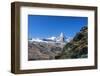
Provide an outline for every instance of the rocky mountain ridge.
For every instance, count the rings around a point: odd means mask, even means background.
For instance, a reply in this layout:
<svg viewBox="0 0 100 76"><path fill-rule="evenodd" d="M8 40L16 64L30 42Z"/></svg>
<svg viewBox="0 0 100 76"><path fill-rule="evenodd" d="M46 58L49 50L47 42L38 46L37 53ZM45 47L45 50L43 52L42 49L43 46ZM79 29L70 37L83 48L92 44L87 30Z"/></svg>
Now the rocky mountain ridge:
<svg viewBox="0 0 100 76"><path fill-rule="evenodd" d="M81 28L80 32L78 32L72 40L64 46L62 53L60 53L57 57L56 55L56 59L70 59L83 58L87 58L88 56L88 30L87 26L85 26Z"/></svg>

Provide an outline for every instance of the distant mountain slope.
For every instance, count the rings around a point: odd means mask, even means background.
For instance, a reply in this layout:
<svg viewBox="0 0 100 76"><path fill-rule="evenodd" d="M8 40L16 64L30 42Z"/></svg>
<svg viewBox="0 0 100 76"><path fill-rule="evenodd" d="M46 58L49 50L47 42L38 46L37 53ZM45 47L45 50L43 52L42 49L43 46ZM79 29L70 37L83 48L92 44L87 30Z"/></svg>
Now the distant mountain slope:
<svg viewBox="0 0 100 76"><path fill-rule="evenodd" d="M63 51L63 47L62 49L61 44L50 43L38 42L32 42L34 43L29 43L28 46L28 60L46 60L55 59L55 55L56 56L62 52Z"/></svg>
<svg viewBox="0 0 100 76"><path fill-rule="evenodd" d="M62 53L55 57L57 59L63 59L76 58L84 58L88 57L88 42L87 44L88 40L88 30L87 26L85 26L81 28L80 32L76 34L74 38L68 43L64 46Z"/></svg>
<svg viewBox="0 0 100 76"><path fill-rule="evenodd" d="M34 38L28 41L28 60L46 60L55 59L55 56L60 55L58 54L62 53L64 45L65 45L67 41L70 41L70 39L65 37L62 32L58 37L53 37L41 39L37 38L37 39Z"/></svg>

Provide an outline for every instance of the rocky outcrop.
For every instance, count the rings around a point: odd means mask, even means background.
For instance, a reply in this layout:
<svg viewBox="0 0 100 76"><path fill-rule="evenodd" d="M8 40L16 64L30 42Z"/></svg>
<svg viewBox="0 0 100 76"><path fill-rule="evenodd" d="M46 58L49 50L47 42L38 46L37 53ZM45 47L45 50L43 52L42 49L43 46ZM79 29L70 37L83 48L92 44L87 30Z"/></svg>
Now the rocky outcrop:
<svg viewBox="0 0 100 76"><path fill-rule="evenodd" d="M81 28L80 32L76 34L74 38L68 43L64 46L62 53L55 57L57 59L67 59L72 58L70 59L79 58L87 58L88 56L88 31L87 26L85 26Z"/></svg>

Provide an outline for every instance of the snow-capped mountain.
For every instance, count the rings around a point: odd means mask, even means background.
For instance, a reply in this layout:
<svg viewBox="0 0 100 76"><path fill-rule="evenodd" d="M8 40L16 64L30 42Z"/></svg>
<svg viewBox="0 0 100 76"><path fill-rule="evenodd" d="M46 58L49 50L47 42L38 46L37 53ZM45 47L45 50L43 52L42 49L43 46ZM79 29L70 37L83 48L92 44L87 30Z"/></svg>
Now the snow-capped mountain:
<svg viewBox="0 0 100 76"><path fill-rule="evenodd" d="M33 38L30 40L28 41L31 42L45 42L49 43L50 42L63 43L69 42L72 38L70 37L66 37L62 32L60 35L56 37L54 36L53 36L49 38L40 39L38 38Z"/></svg>

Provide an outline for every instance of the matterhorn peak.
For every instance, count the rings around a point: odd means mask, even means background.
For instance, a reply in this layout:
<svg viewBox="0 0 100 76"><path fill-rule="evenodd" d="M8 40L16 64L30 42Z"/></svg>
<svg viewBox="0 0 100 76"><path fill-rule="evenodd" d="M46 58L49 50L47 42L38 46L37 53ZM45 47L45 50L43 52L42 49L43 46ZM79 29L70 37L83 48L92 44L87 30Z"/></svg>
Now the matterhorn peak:
<svg viewBox="0 0 100 76"><path fill-rule="evenodd" d="M60 37L64 37L63 31L62 33L61 31Z"/></svg>
<svg viewBox="0 0 100 76"><path fill-rule="evenodd" d="M64 38L65 40L64 35L62 31L59 37L58 38L59 43L60 42L64 42Z"/></svg>

